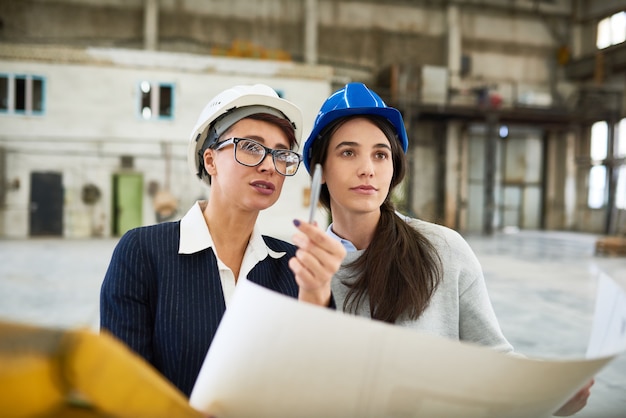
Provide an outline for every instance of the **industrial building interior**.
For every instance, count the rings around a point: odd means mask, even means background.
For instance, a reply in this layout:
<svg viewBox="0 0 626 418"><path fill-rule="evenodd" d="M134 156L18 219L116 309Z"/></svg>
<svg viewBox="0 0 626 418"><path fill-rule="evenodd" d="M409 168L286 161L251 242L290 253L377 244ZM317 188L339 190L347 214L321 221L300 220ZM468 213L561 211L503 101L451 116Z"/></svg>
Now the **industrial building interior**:
<svg viewBox="0 0 626 418"><path fill-rule="evenodd" d="M409 137L409 172L395 201L400 212L457 230L466 237L481 262L496 312L513 345L526 355L576 357L584 351L593 312L598 275L607 274L624 289L626 281L626 0L68 0L0 0L0 274L0 316L49 325L76 326L80 323L53 292L67 293L74 284L69 277L45 288L49 299L45 302L16 277L44 280L45 273L14 252L29 247L13 239L31 239L30 247L47 255L56 246L12 226L29 207L28 196L21 197L29 171L12 163L27 152L18 144L37 135L44 139L50 126L37 120L36 97L20 101L15 92L36 92L42 87L19 78L41 63L62 66L75 64L72 54L89 49L149 52L155 54L240 59L242 67L253 61L301 64L303 80L327 73L330 92L351 81L362 81L402 113ZM594 418L626 418L626 358L622 352L597 378L588 407L575 416ZM78 269L94 281L92 290L95 294L119 231L107 226L90 235L100 242L82 261L93 262L96 270ZM185 164L175 140L159 160L168 171ZM84 299L82 318L92 316L97 294ZM23 298L19 308L6 294L18 292ZM118 106L111 98L99 97L94 104ZM159 74L160 69L134 64L134 69ZM73 250L66 241L58 246L65 257ZM68 111L81 104L62 103ZM55 237L71 236L66 228ZM103 205L99 189L91 190ZM47 87L54 88L54 79L46 79ZM311 123L316 114L304 115ZM88 202L80 208L93 211Z"/></svg>
<svg viewBox="0 0 626 418"><path fill-rule="evenodd" d="M623 1L546 0L391 1L263 1L250 6L247 1L217 2L204 5L183 1L0 1L1 18L0 35L8 59L42 60L41 51L27 47L111 48L286 61L330 68L332 90L349 81L363 81L403 113L409 133L411 170L397 203L407 213L466 232L491 234L494 230L527 229L581 231L619 237L626 233L625 197L626 183L623 118L624 86ZM8 184L12 179L6 168L0 171ZM7 185L0 194L6 206Z"/></svg>

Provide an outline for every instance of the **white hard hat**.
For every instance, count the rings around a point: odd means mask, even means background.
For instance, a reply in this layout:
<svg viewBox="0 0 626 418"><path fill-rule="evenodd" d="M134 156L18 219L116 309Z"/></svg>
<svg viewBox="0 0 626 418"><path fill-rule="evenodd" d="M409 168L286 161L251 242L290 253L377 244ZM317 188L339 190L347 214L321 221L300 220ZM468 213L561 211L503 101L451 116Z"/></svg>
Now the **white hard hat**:
<svg viewBox="0 0 626 418"><path fill-rule="evenodd" d="M253 85L238 85L224 91L213 98L203 109L191 134L188 149L188 166L193 174L210 185L208 177L202 175L203 171L203 160L200 151L210 145L205 141L215 142L227 129L238 121L250 115L261 113L268 113L288 120L294 128L295 138L299 144L302 132L302 114L300 109L294 104L282 98L269 86L261 84Z"/></svg>

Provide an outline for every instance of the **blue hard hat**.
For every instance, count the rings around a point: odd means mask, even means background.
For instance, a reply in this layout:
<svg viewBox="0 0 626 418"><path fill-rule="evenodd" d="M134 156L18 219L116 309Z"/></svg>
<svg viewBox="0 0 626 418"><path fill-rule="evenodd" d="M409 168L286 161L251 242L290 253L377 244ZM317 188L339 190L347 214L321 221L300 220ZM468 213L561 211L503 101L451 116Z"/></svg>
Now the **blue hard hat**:
<svg viewBox="0 0 626 418"><path fill-rule="evenodd" d="M403 151L406 152L408 147L408 140L405 126L401 114L397 109L387 106L378 94L368 88L365 84L357 82L353 82L347 84L342 88L331 95L323 104L315 120L313 128L303 147L303 163L310 174L310 162L311 158L310 151L314 141L318 138L321 131L333 121L345 116L362 115L378 115L386 118L396 130L398 138L401 144Z"/></svg>

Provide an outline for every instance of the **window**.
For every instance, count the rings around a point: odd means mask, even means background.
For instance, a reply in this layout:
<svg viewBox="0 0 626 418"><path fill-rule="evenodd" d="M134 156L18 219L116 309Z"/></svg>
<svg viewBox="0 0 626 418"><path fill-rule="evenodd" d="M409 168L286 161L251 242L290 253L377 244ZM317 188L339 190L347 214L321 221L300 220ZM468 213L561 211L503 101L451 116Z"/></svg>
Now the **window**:
<svg viewBox="0 0 626 418"><path fill-rule="evenodd" d="M589 173L588 206L593 209L598 209L603 207L605 203L606 177L606 167L601 165L592 167Z"/></svg>
<svg viewBox="0 0 626 418"><path fill-rule="evenodd" d="M606 203L606 199L608 186L607 169L605 160L609 157L608 140L608 131L609 127L606 122L602 121L594 124L591 129L591 136L590 157L592 166L589 173L588 194L588 207L595 209L602 208ZM615 206L619 209L626 209L626 166L623 162L626 155L626 117L617 124L617 131L615 136L614 157L618 165L614 166L617 173L617 181L615 193Z"/></svg>
<svg viewBox="0 0 626 418"><path fill-rule="evenodd" d="M588 193L588 207L595 209L602 208L605 203L605 198L607 185L606 170L606 166L602 165L595 165L591 167L589 174ZM598 164L607 158L608 130L608 124L604 120L593 124L591 130L591 136L590 157L593 163Z"/></svg>
<svg viewBox="0 0 626 418"><path fill-rule="evenodd" d="M32 115L38 115L42 114L44 110L45 86L44 78L40 76L26 75L0 74L0 113L10 113Z"/></svg>
<svg viewBox="0 0 626 418"><path fill-rule="evenodd" d="M4 75L0 75L0 112L7 113L9 109L9 80L8 76Z"/></svg>
<svg viewBox="0 0 626 418"><path fill-rule="evenodd" d="M173 118L173 91L174 89L172 84L156 83L152 83L148 81L142 81L139 85L140 108L139 111L141 118L146 120L155 119L169 119Z"/></svg>
<svg viewBox="0 0 626 418"><path fill-rule="evenodd" d="M620 166L618 173L618 178L616 188L616 195L615 204L618 209L626 210L626 166Z"/></svg>
<svg viewBox="0 0 626 418"><path fill-rule="evenodd" d="M626 157L626 118L620 120L618 127L617 144L615 156L617 158L622 158Z"/></svg>
<svg viewBox="0 0 626 418"><path fill-rule="evenodd" d="M607 157L608 133L608 124L604 121L593 123L591 131L591 143L590 156L592 160L597 161L603 160Z"/></svg>
<svg viewBox="0 0 626 418"><path fill-rule="evenodd" d="M618 177L616 187L616 208L626 210L626 166L623 162L622 165L616 168L618 171ZM620 120L618 127L617 143L615 157L618 158L626 158L626 118Z"/></svg>
<svg viewBox="0 0 626 418"><path fill-rule="evenodd" d="M598 24L596 45L598 49L603 49L613 45L621 43L626 40L626 12L618 12L611 16L601 20Z"/></svg>

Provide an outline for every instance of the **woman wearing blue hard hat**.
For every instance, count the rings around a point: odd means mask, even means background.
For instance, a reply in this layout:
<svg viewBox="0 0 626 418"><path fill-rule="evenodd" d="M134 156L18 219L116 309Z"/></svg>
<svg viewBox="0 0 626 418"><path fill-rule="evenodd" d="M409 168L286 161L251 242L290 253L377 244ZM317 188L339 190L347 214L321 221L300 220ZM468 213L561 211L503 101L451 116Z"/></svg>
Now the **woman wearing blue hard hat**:
<svg viewBox="0 0 626 418"><path fill-rule="evenodd" d="M378 95L362 83L350 83L331 95L322 105L311 133L303 147L303 160L308 171L318 163L323 169L320 201L331 212L332 222L326 232L344 244L347 254L338 273L333 278L331 286L337 306L347 312L453 339L476 343L504 352L513 352L513 348L502 333L489 298L480 264L466 241L455 231L446 227L401 215L394 208L391 198L392 190L403 180L407 164L405 156L408 146L406 129L400 111L386 105ZM558 411L558 415L570 415L581 409L588 399L591 382Z"/></svg>

